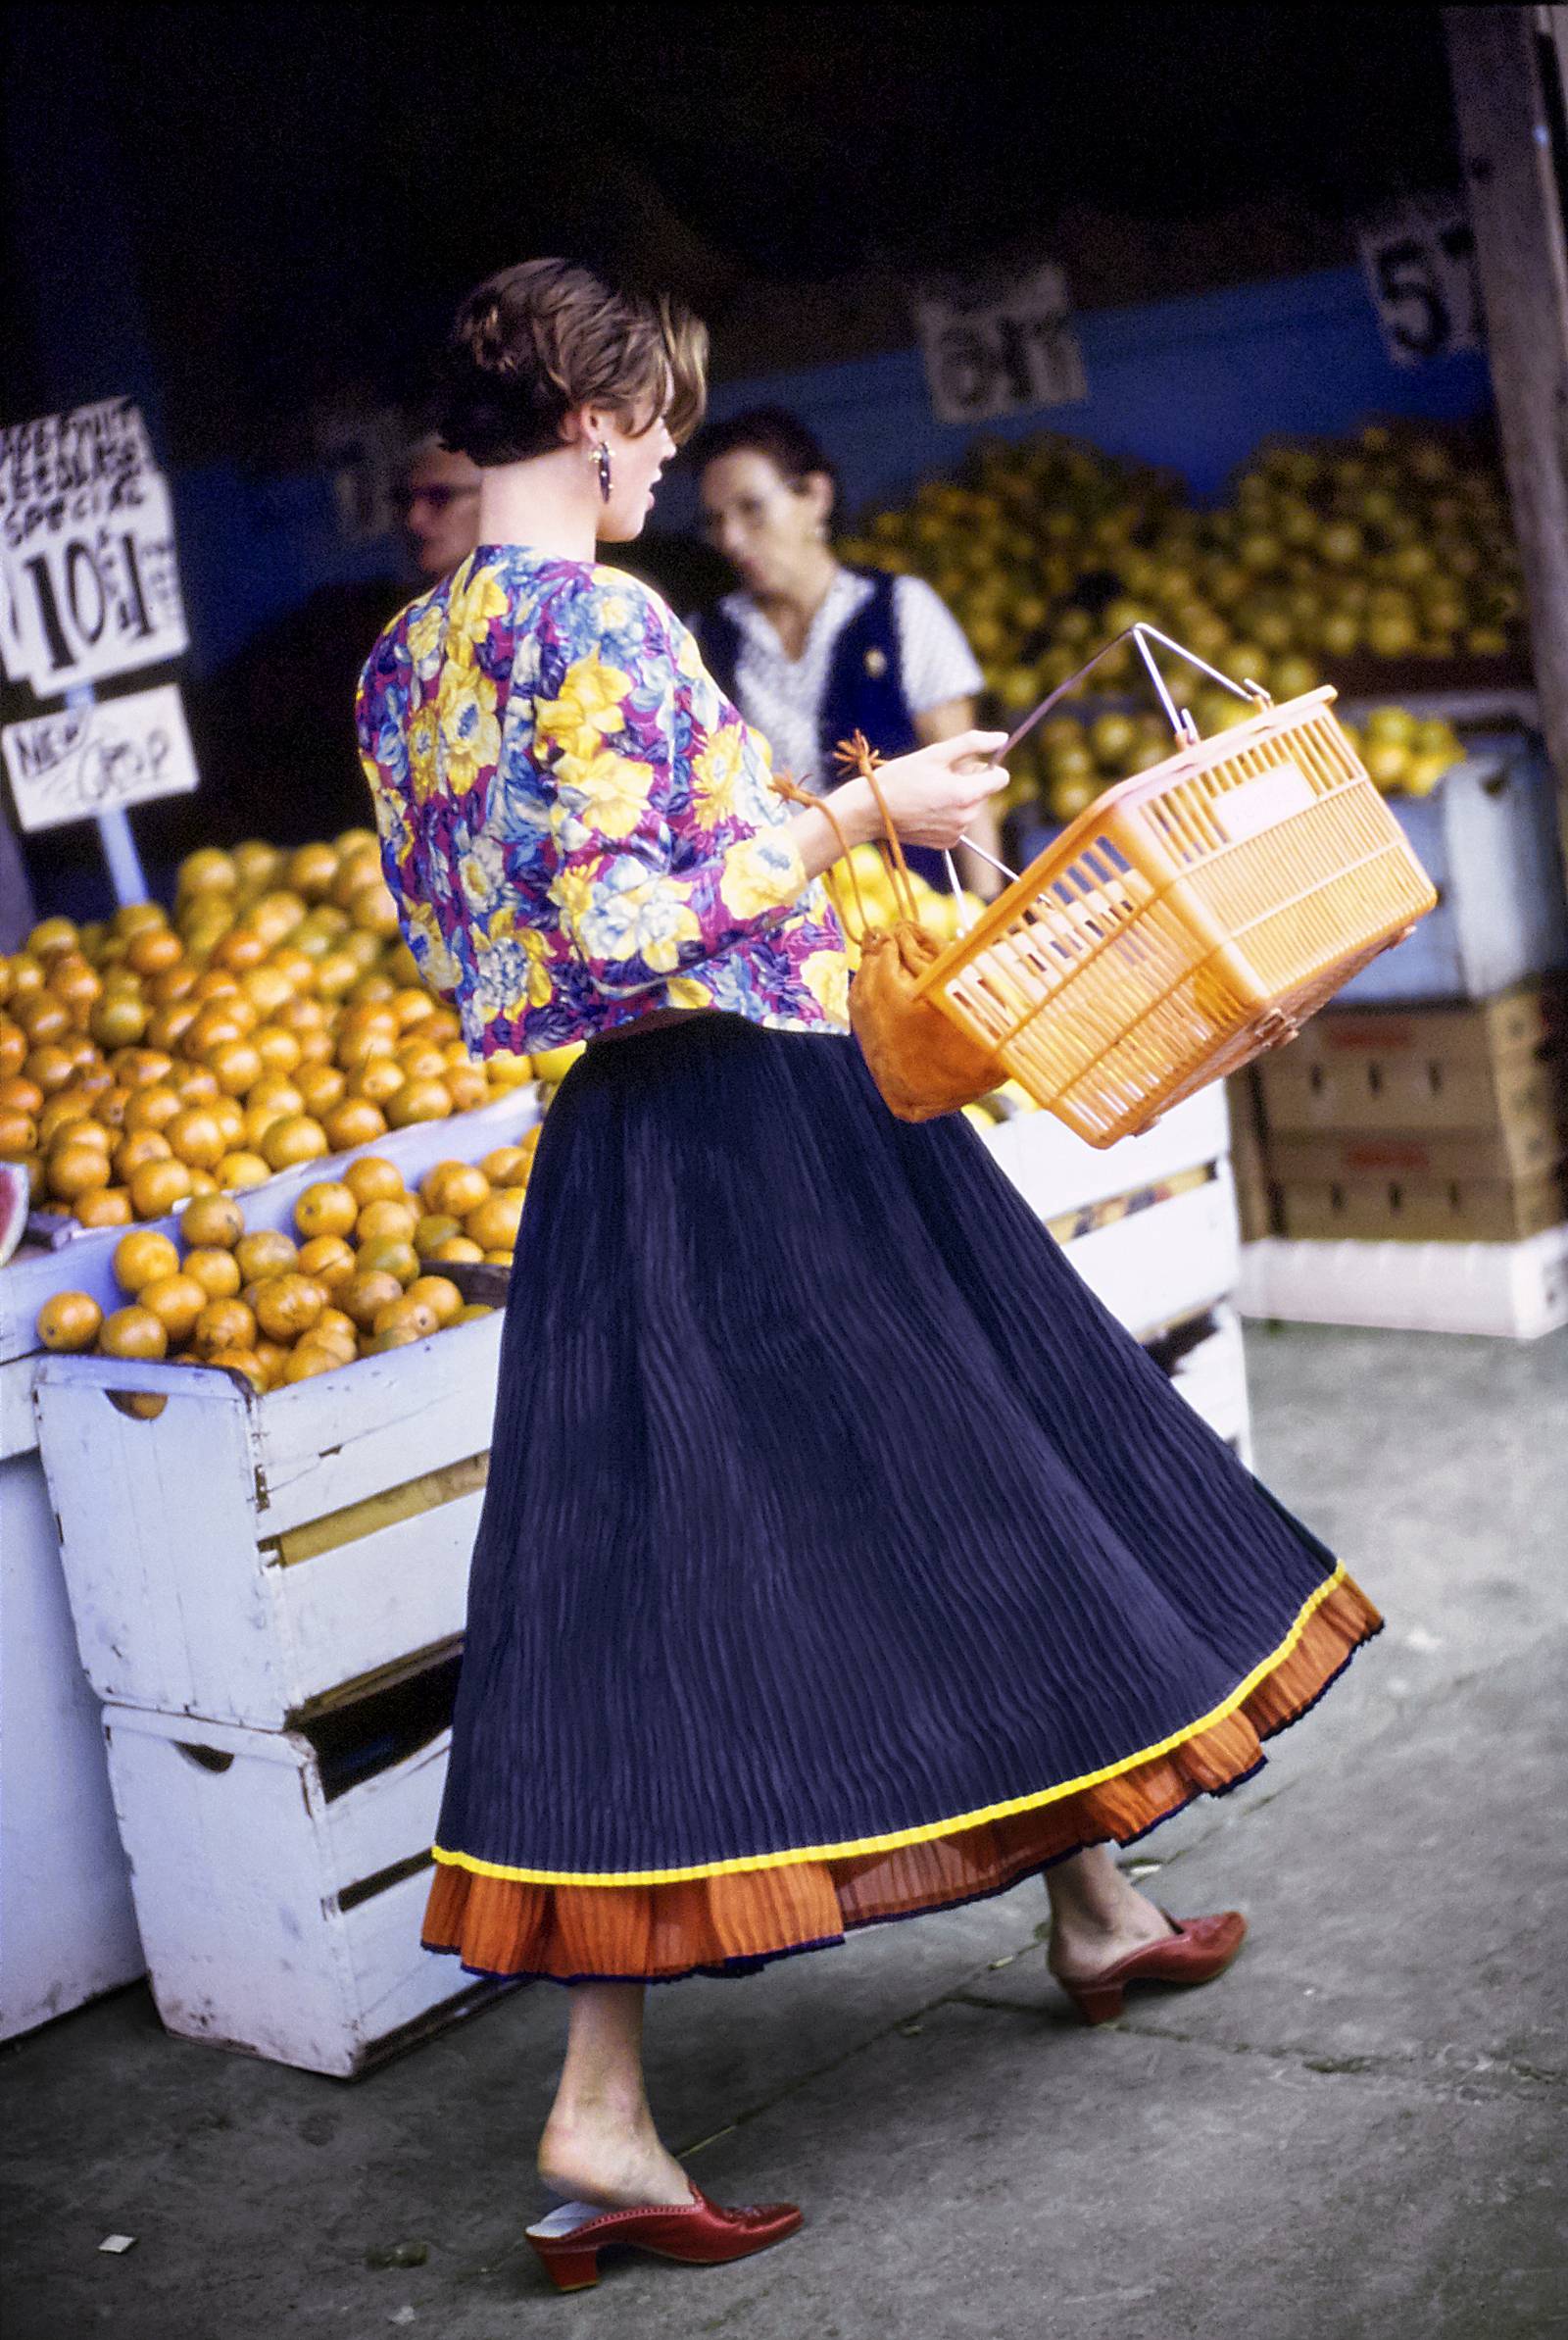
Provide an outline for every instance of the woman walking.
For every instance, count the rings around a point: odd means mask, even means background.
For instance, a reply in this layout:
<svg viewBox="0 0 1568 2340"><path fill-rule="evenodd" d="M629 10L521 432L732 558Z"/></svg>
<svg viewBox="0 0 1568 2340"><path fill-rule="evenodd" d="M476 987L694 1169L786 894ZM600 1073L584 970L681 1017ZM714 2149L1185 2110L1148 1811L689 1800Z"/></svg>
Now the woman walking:
<svg viewBox="0 0 1568 2340"><path fill-rule="evenodd" d="M592 2282L607 2242L698 2262L739 2257L794 2231L798 2210L722 2211L700 2195L660 2141L642 2085L642 1986L693 1973L737 1975L872 1921L954 1905L1042 1872L1052 1905L1050 1968L1090 2022L1115 2015L1131 1982L1209 1980L1241 1945L1237 1915L1172 1920L1124 1880L1108 1850L1259 1765L1262 1741L1309 1707L1379 1619L1334 1558L1254 1481L1084 1286L960 1115L911 1126L889 1115L847 1029L842 944L818 879L841 849L831 821L773 790L767 746L713 685L688 632L651 592L594 556L642 528L660 471L701 413L706 336L683 313L614 294L581 267L542 260L482 284L461 309L448 354L444 437L481 468L479 546L383 634L362 680L359 732L406 936L427 978L454 998L475 1054L589 1041L548 1116L510 1282L492 1452L424 1941L480 1973L545 1975L570 1984L567 2055L538 2163L564 2204L530 2238L563 2288ZM983 764L1001 738L974 731L893 760L877 775L900 837L949 848L1006 775ZM864 780L848 781L831 807L850 841L876 835L881 815Z"/></svg>

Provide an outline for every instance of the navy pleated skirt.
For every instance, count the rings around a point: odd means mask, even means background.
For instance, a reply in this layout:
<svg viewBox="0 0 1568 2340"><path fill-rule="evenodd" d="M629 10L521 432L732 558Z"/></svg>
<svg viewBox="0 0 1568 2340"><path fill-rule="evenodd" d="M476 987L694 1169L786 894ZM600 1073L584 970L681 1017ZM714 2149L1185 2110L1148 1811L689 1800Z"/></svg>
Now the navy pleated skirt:
<svg viewBox="0 0 1568 2340"><path fill-rule="evenodd" d="M1308 1706L1380 1620L1332 1555L1262 1488L1087 1289L961 1116L909 1126L888 1113L853 1041L700 1016L591 1046L560 1088L541 1139L508 1299L493 1439L425 1940L481 1972L647 1977L743 1970L771 1956L841 1939L847 1927L992 1892L1086 1844L1129 1840L1198 1793L1232 1786L1261 1762L1260 1741Z"/></svg>

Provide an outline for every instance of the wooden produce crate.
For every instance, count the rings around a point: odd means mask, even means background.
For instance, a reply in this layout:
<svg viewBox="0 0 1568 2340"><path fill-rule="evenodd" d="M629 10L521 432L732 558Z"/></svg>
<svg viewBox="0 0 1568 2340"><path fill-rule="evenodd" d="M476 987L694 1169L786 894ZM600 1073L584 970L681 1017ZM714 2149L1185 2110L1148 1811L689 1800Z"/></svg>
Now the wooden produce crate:
<svg viewBox="0 0 1568 2340"><path fill-rule="evenodd" d="M455 1959L424 1952L417 1937L431 1874L430 1851L448 1757L456 1663L442 1662L308 1726L268 1732L110 1705L103 1719L117 1817L131 1864L136 1910L159 2016L172 2033L345 2078L510 1987L468 1976Z"/></svg>
<svg viewBox="0 0 1568 2340"><path fill-rule="evenodd" d="M1139 1339L1215 1305L1233 1290L1238 1279L1240 1247L1234 1189L1227 1158L1200 1167L1204 1173L1185 1191L1140 1206L1140 1196L1129 1196L1127 1213L1063 1241L1064 1257L1111 1313Z"/></svg>
<svg viewBox="0 0 1568 2340"><path fill-rule="evenodd" d="M1102 1149L1090 1146L1052 1114L1038 1110L1021 1113L982 1135L994 1158L1042 1218L1052 1221L1063 1213L1152 1185L1190 1168L1214 1161L1227 1151L1229 1140L1223 1084L1214 1084L1170 1110L1151 1130Z"/></svg>
<svg viewBox="0 0 1568 2340"><path fill-rule="evenodd" d="M42 1447L82 1665L102 1701L274 1730L390 1668L449 1645L464 1630L466 1579L487 1469L502 1319L499 1313L259 1398L243 1375L219 1369L79 1357L50 1358L40 1370L36 1394ZM149 1393L167 1401L155 1419L142 1419L121 1401Z"/></svg>
<svg viewBox="0 0 1568 2340"><path fill-rule="evenodd" d="M1439 906L1399 944L1363 968L1338 995L1342 1006L1484 999L1544 971L1568 965L1568 908L1556 821L1554 780L1540 741L1522 731L1469 741L1470 752L1426 798L1390 797L1390 809L1439 892Z"/></svg>

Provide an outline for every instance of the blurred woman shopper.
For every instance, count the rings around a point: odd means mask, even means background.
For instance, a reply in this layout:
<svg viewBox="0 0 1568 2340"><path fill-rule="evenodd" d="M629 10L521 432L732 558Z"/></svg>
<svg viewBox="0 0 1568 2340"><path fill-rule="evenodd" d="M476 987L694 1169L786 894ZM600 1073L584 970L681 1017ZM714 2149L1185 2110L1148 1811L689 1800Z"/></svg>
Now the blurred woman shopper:
<svg viewBox="0 0 1568 2340"><path fill-rule="evenodd" d="M697 439L703 534L735 571L741 582L695 628L706 664L720 687L769 741L780 769L823 791L835 778L834 746L858 729L886 757L955 736L972 727L983 675L957 622L924 579L844 567L831 548L837 477L821 445L796 416L760 407L706 428ZM954 857L963 883L989 900L1000 887L999 873L983 854L961 845ZM928 881L946 890L950 882L942 854L916 846L908 858ZM974 841L995 859L1000 850L994 814L985 806L970 830Z"/></svg>
<svg viewBox="0 0 1568 2340"><path fill-rule="evenodd" d="M1256 1768L1262 1739L1302 1714L1380 1620L1333 1557L1259 1486L1086 1288L960 1115L911 1126L890 1116L845 1024L846 963L819 878L841 848L821 809L790 810L771 785L768 748L713 685L690 633L655 595L594 552L636 537L703 398L705 333L679 310L614 294L579 266L539 260L481 284L460 311L449 352L445 434L482 469L479 547L383 634L361 682L359 731L407 940L428 978L455 999L475 1053L590 1043L559 1090L543 1134L511 1279L486 1494L424 1939L475 1970L571 1983L567 2052L538 2166L565 2204L528 2232L558 2285L590 2284L608 2243L702 2263L743 2256L795 2230L797 2209L719 2210L693 2186L658 2138L641 2074L643 1983L696 1973L735 1976L870 1922L964 1902L1043 1872L1052 1907L1050 1968L1090 2022L1116 2014L1132 1981L1203 1982L1229 1963L1245 1929L1236 1914L1173 1921L1131 1887L1106 1849ZM1005 775L979 762L1000 740L974 731L888 762L879 776L901 836L950 846ZM863 780L831 798L849 839L871 838L880 816Z"/></svg>
<svg viewBox="0 0 1568 2340"><path fill-rule="evenodd" d="M436 432L429 432L413 446L404 462L397 498L405 548L417 574L429 582L449 573L474 549L478 530L480 472L465 453L445 447Z"/></svg>

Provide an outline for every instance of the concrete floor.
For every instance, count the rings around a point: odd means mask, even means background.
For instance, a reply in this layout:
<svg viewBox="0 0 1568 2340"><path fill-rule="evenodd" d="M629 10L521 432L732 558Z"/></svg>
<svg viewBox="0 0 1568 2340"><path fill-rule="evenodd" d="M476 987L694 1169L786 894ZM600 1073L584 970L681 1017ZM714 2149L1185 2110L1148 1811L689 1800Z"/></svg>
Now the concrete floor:
<svg viewBox="0 0 1568 2340"><path fill-rule="evenodd" d="M894 2334L936 2340L1514 2340L1568 2331L1564 1780L1568 1666L1568 1334L1529 1346L1302 1328L1250 1335L1259 1469L1345 1556L1389 1616L1389 1629L1247 1789L1185 1813L1130 1858L1158 1865L1153 1890L1179 1912L1239 1904L1254 1928L1240 1965L1212 1991L1140 1997L1118 2026L1078 2028L1043 1972L1039 1886L964 1911L870 1932L745 1982L691 1984L653 1996L650 2071L663 2130L717 2198L801 2197L808 2229L777 2253L726 2269L685 2271L631 2258L574 2301L549 2295L519 2230L540 2200L528 2160L559 2054L563 1999L545 1986L514 1995L360 2083L345 2085L166 2038L139 1985L0 2052L0 2129L7 2168L5 2340L371 2339L389 2327L465 2340L571 2329L607 2340L851 2340ZM368 2264L409 2241L428 2249L414 2267ZM97 2252L111 2230L139 2238L122 2258Z"/></svg>

